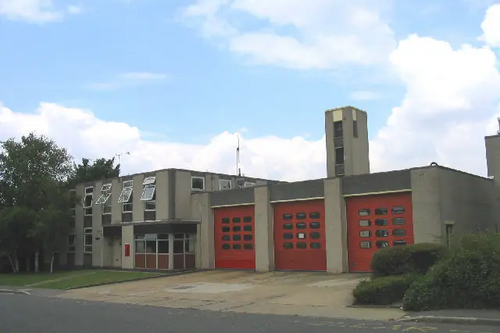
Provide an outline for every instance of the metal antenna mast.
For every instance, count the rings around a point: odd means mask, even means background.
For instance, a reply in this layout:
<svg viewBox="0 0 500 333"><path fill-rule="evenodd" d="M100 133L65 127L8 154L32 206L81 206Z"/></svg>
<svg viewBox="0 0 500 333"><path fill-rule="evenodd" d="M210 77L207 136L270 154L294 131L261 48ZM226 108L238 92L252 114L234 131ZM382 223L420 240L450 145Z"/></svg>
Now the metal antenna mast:
<svg viewBox="0 0 500 333"><path fill-rule="evenodd" d="M241 176L240 159L240 138L238 133L237 136L237 140L236 157L236 172L238 176Z"/></svg>

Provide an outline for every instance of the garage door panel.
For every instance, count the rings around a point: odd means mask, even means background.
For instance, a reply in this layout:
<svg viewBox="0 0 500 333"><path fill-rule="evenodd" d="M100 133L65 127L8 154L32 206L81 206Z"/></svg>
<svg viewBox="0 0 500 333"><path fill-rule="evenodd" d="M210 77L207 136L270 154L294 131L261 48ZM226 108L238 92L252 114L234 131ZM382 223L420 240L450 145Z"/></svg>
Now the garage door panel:
<svg viewBox="0 0 500 333"><path fill-rule="evenodd" d="M411 193L406 193L390 194L347 198L348 241L349 251L349 266L351 272L371 272L370 263L374 253L382 248L414 243L412 213Z"/></svg>
<svg viewBox="0 0 500 333"><path fill-rule="evenodd" d="M326 247L324 219L324 200L314 200L312 201L280 203L274 206L274 233L275 255L275 268L279 270L318 271L326 271Z"/></svg>
<svg viewBox="0 0 500 333"><path fill-rule="evenodd" d="M216 268L236 269L255 269L255 238L254 205L249 206L241 206L220 208L214 209L215 247L215 264Z"/></svg>

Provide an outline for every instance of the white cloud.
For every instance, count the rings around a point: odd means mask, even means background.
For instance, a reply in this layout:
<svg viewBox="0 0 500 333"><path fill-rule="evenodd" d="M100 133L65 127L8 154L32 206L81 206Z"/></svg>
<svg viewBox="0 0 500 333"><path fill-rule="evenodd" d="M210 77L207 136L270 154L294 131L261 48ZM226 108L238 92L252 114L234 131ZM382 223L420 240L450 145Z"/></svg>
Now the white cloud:
<svg viewBox="0 0 500 333"><path fill-rule="evenodd" d="M449 43L430 38L413 35L399 43L398 47L391 56L391 61L400 77L406 86L406 93L401 105L393 109L385 127L380 130L370 146L372 163L379 169L399 168L425 164L435 161L438 163L478 174L485 174L484 135L494 133L496 122L496 115L500 113L498 106L500 99L500 75L495 54L488 48L475 48L469 45L465 45L455 50Z"/></svg>
<svg viewBox="0 0 500 333"><path fill-rule="evenodd" d="M137 128L122 122L110 122L101 120L88 110L70 108L50 103L42 103L36 112L28 114L16 113L0 104L0 141L13 137L19 137L32 131L49 136L72 153L76 158L87 157L91 158L112 157L119 152L130 152L130 155L121 155L124 174L173 167L235 174L235 151L237 140L237 133L224 132L212 138L209 142L198 145L155 140L151 141L145 139L143 133ZM246 175L291 180L306 179L312 177L323 177L325 173L325 156L324 139L312 141L299 137L288 139L273 137L266 137L254 139L245 139L240 132L242 170ZM295 154L300 150L302 154Z"/></svg>
<svg viewBox="0 0 500 333"><path fill-rule="evenodd" d="M67 12L70 14L75 15L80 14L82 12L82 8L78 6L74 5L69 5L67 8Z"/></svg>
<svg viewBox="0 0 500 333"><path fill-rule="evenodd" d="M12 20L24 21L34 23L43 23L55 21L62 19L64 15L61 11L56 10L52 0L0 0L0 15Z"/></svg>
<svg viewBox="0 0 500 333"><path fill-rule="evenodd" d="M493 47L500 47L500 4L495 4L488 8L484 19L481 25L482 31L483 29L483 34L482 39L489 45Z"/></svg>
<svg viewBox="0 0 500 333"><path fill-rule="evenodd" d="M139 72L131 72L129 73L123 73L119 75L115 78L109 81L90 84L89 87L90 89L104 91L115 90L128 87L140 86L143 85L156 83L164 81L169 77L165 74L161 73Z"/></svg>
<svg viewBox="0 0 500 333"><path fill-rule="evenodd" d="M298 69L322 69L335 68L340 64L353 64L370 65L384 63L396 44L392 31L388 25L382 21L382 15L386 8L387 0L347 0L280 0L266 1L244 0L197 0L194 4L186 8L183 14L186 19L194 19L200 26L205 36L212 37L221 37L226 43L228 49L243 56L252 62ZM266 25L261 29L245 30L230 24L232 18L237 17L243 13L253 17ZM288 33L279 32L283 29L288 29Z"/></svg>
<svg viewBox="0 0 500 333"><path fill-rule="evenodd" d="M378 93L371 91L362 90L360 91L354 91L350 94L350 98L354 100L368 101L369 100L375 100L380 98L380 96Z"/></svg>

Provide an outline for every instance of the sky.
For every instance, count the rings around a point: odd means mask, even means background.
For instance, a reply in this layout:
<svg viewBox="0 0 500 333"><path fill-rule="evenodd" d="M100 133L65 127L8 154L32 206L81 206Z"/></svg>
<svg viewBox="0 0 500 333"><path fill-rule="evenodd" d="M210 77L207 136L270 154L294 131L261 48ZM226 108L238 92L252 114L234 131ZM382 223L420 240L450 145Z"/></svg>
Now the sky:
<svg viewBox="0 0 500 333"><path fill-rule="evenodd" d="M119 156L124 174L167 168L179 168L235 174L235 149L240 136L242 173L249 176L292 181L326 177L326 152L324 138L324 110L351 104L368 112L371 173L427 165L432 162L480 175L486 175L484 136L496 134L500 112L500 0L103 0L0 0L0 141L34 132L48 136L67 149L75 159Z"/></svg>

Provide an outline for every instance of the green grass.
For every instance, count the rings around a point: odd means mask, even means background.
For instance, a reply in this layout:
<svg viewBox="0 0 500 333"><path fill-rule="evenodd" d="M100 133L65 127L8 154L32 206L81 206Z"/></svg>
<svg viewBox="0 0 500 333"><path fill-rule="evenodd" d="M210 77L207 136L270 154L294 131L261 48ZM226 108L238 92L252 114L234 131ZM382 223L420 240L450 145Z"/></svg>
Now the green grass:
<svg viewBox="0 0 500 333"><path fill-rule="evenodd" d="M109 283L120 282L156 276L161 275L157 273L130 271L118 271L96 270L79 270L75 271L55 272L51 274L43 273L0 274L0 286L25 287L35 284L33 288L60 289L65 289L104 283Z"/></svg>

